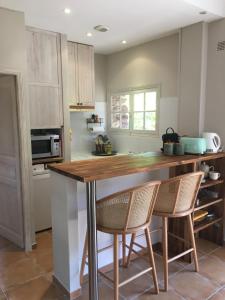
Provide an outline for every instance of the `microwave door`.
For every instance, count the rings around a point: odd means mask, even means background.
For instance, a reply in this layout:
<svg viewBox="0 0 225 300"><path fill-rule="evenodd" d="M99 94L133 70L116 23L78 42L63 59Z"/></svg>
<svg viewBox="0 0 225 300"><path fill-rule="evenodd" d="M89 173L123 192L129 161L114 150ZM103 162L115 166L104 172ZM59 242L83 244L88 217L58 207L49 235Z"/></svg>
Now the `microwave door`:
<svg viewBox="0 0 225 300"><path fill-rule="evenodd" d="M33 139L32 142L32 159L39 158L51 157L52 153L51 148L51 144L50 139Z"/></svg>

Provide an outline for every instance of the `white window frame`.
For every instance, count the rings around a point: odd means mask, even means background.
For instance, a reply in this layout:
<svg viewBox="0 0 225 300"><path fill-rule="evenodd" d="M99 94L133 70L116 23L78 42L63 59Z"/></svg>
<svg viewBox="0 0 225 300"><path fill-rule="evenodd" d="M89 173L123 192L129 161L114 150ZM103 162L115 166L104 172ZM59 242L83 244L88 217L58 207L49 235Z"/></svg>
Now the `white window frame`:
<svg viewBox="0 0 225 300"><path fill-rule="evenodd" d="M132 88L114 91L109 92L108 103L109 103L108 108L108 118L109 122L108 123L109 129L111 133L119 134L132 135L139 135L158 136L159 134L159 125L160 121L159 116L160 116L159 112L160 102L160 86L158 85L154 85L156 86L151 86L135 88ZM133 99L133 95L137 93L145 93L150 91L156 91L157 98L156 101L156 129L154 130L139 130L133 129L134 106ZM112 114L111 97L115 95L126 95L128 94L131 96L130 101L129 122L129 129L114 128L110 127L112 126Z"/></svg>

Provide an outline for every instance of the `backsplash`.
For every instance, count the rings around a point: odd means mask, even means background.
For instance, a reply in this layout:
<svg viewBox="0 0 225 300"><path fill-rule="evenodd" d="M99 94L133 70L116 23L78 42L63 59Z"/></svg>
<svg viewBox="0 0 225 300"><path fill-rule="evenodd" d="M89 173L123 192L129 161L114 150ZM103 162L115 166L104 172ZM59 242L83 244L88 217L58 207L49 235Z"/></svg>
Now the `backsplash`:
<svg viewBox="0 0 225 300"><path fill-rule="evenodd" d="M104 119L104 124L106 128L106 102L96 102L95 105L95 111L91 112L76 112L70 113L70 124L72 132L71 149L72 156L73 155L79 154L81 153L88 154L95 149L94 142L95 137L98 133L94 134L88 132L87 127L86 119L91 117L92 114L97 114L99 117Z"/></svg>

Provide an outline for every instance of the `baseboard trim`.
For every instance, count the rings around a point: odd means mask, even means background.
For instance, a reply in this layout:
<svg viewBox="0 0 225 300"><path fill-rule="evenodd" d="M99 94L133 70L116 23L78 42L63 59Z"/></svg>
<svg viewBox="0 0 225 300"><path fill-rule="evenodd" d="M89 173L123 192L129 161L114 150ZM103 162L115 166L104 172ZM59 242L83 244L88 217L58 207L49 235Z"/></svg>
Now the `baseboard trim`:
<svg viewBox="0 0 225 300"><path fill-rule="evenodd" d="M70 293L54 275L51 277L53 278L53 282L56 286L63 294L64 296L65 294L66 299L70 300L74 300L78 298L80 295L81 297L81 288Z"/></svg>

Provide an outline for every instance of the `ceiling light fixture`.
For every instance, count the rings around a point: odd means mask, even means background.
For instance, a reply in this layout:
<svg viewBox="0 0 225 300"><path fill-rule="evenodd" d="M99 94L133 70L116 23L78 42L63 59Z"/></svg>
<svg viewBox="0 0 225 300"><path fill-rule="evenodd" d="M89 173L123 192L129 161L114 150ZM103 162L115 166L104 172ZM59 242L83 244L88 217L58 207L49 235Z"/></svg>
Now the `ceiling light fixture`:
<svg viewBox="0 0 225 300"><path fill-rule="evenodd" d="M100 32L105 32L109 31L109 27L102 25L98 25L94 27L94 29Z"/></svg>
<svg viewBox="0 0 225 300"><path fill-rule="evenodd" d="M120 43L125 44L127 44L127 42L128 41L124 40Z"/></svg>
<svg viewBox="0 0 225 300"><path fill-rule="evenodd" d="M92 33L90 32L89 31L86 35L88 36L86 37L92 37Z"/></svg>
<svg viewBox="0 0 225 300"><path fill-rule="evenodd" d="M199 14L204 15L208 14L207 13L207 11L200 11Z"/></svg>
<svg viewBox="0 0 225 300"><path fill-rule="evenodd" d="M65 14L70 14L71 13L71 9L69 8L65 8L64 11Z"/></svg>

